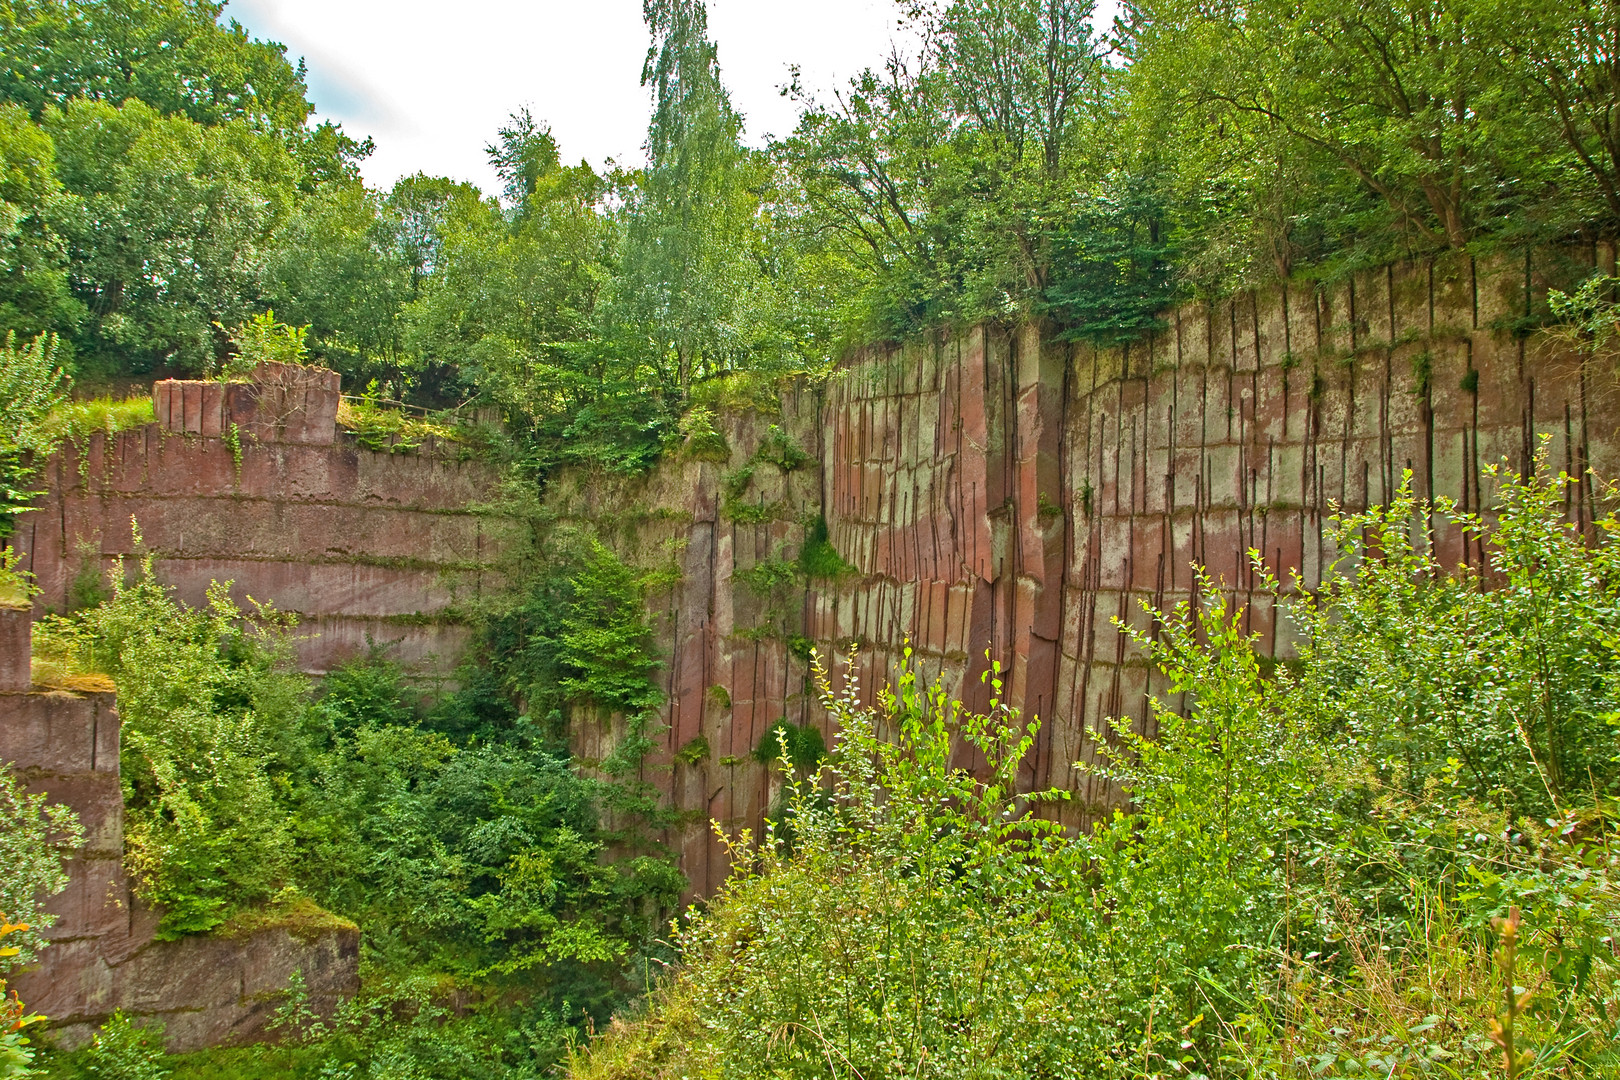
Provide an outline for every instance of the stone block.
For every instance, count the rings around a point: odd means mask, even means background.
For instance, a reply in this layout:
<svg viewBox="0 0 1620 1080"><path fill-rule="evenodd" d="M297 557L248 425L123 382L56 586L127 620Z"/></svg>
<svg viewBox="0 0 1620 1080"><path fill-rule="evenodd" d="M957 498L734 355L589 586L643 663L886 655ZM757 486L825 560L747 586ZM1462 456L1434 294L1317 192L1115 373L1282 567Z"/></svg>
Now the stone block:
<svg viewBox="0 0 1620 1080"><path fill-rule="evenodd" d="M101 772L117 777L120 733L112 694L76 694L58 691L0 695L0 759L14 763L18 768L49 777Z"/></svg>
<svg viewBox="0 0 1620 1080"><path fill-rule="evenodd" d="M277 927L235 938L210 936L190 937L171 942L149 941L119 962L111 965L88 941L62 946L60 986L36 988L27 978L17 980L20 991L34 991L26 1000L53 1018L44 1038L67 1049L82 1044L116 1008L135 1020L152 1019L164 1022L168 1051L178 1053L214 1046L261 1042L278 1037L268 1026L283 1001L293 971L301 972L313 1011L329 1019L339 1002L358 991L358 932L352 929L324 929L307 934Z"/></svg>
<svg viewBox="0 0 1620 1080"><path fill-rule="evenodd" d="M41 957L41 973L55 979L74 969L68 961L71 952L63 953L66 942L96 941L99 956L106 953L101 944L129 933L131 924L129 883L121 862L122 838L119 834L118 850L109 855L82 851L67 860L68 886L45 902L44 909L56 917L56 923L45 932L53 944ZM32 1008L43 1010L46 1006L31 995L25 998Z"/></svg>
<svg viewBox="0 0 1620 1080"><path fill-rule="evenodd" d="M80 851L85 855L119 857L123 851L123 796L118 771L105 769L98 772L50 773L19 765L17 771L25 789L31 794L45 796L50 803L67 805L72 808L84 829L85 841Z"/></svg>
<svg viewBox="0 0 1620 1080"><path fill-rule="evenodd" d="M13 607L0 604L0 693L28 691L31 686L31 610L26 607Z"/></svg>

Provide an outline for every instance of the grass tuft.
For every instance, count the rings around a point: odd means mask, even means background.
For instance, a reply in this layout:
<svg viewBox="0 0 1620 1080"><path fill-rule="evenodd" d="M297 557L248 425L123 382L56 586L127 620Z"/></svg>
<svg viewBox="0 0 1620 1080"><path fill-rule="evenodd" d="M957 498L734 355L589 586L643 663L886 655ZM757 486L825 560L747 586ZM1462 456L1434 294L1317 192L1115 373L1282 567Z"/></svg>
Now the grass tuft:
<svg viewBox="0 0 1620 1080"><path fill-rule="evenodd" d="M149 393L116 400L109 396L67 402L52 411L43 425L54 440L70 441L81 446L95 433L104 432L110 435L156 422L152 399Z"/></svg>

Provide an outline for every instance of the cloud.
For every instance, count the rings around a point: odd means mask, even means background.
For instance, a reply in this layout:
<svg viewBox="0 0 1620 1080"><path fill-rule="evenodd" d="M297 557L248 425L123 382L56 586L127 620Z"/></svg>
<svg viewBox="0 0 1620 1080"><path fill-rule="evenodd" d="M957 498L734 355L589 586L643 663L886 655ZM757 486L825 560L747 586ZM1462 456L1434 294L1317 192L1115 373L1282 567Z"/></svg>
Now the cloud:
<svg viewBox="0 0 1620 1080"><path fill-rule="evenodd" d="M310 95L320 115L325 118L343 117L349 121L370 125L380 130L393 129L401 120L391 107L385 91L368 83L349 68L340 53L329 51L298 32L298 27L283 17L284 5L274 0L231 0L224 17L241 22L254 37L287 45L289 58L295 63L301 58L305 61Z"/></svg>
<svg viewBox="0 0 1620 1080"><path fill-rule="evenodd" d="M399 177L420 171L474 182L492 192L499 185L482 150L512 111L526 104L554 130L565 160L639 162L651 102L638 80L648 45L638 0L460 0L452 7L426 0L233 0L225 15L239 20L256 36L280 41L308 63L311 94L322 118L339 121L353 137L373 136L378 149L362 168L368 182L386 188ZM894 0L709 0L711 33L718 43L723 78L746 122L749 140L758 145L767 134L786 135L796 127L796 103L778 93L796 63L806 88L822 98L867 67L881 64L900 34ZM1098 23L1104 25L1117 3L1100 4Z"/></svg>

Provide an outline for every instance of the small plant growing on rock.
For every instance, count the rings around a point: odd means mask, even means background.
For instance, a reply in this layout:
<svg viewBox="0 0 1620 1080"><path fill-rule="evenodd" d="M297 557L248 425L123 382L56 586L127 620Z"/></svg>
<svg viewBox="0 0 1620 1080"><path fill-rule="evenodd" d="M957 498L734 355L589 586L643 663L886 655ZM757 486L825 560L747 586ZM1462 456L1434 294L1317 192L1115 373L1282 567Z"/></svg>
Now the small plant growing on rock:
<svg viewBox="0 0 1620 1080"><path fill-rule="evenodd" d="M799 554L799 568L806 578L813 580L835 581L856 574L857 570L841 556L831 541L827 522L824 516L817 516L807 527L806 536Z"/></svg>
<svg viewBox="0 0 1620 1080"><path fill-rule="evenodd" d="M809 770L820 764L827 754L826 743L820 731L812 725L796 725L782 718L765 731L753 753L755 761L768 764L785 759L796 770Z"/></svg>
<svg viewBox="0 0 1620 1080"><path fill-rule="evenodd" d="M704 735L698 735L684 744L675 755L675 761L691 766L700 764L708 759L712 753L710 743Z"/></svg>
<svg viewBox="0 0 1620 1080"><path fill-rule="evenodd" d="M42 907L43 899L62 891L69 881L62 866L68 854L83 842L83 829L73 811L65 805L48 803L45 794L28 794L10 767L0 762L0 910L8 913L7 947L0 951L0 973L32 960L43 939L40 933L55 921Z"/></svg>
<svg viewBox="0 0 1620 1080"><path fill-rule="evenodd" d="M13 548L0 549L0 607L26 608L37 589L31 582L32 574L19 568L20 556Z"/></svg>
<svg viewBox="0 0 1620 1080"><path fill-rule="evenodd" d="M730 447L723 433L717 428L715 411L702 405L698 405L691 408L680 420L678 426L682 451L689 459L702 461L725 462L730 458Z"/></svg>
<svg viewBox="0 0 1620 1080"><path fill-rule="evenodd" d="M66 401L71 382L57 358L57 338L43 335L21 346L9 331L0 344L0 538L11 534L15 515L27 511L38 493L32 488L56 440L47 423L52 411Z"/></svg>
<svg viewBox="0 0 1620 1080"><path fill-rule="evenodd" d="M297 327L276 321L273 309L250 318L246 323L228 330L222 326L235 347L235 354L226 360L221 369L221 378L226 381L247 379L262 363L302 364L307 356L306 338L310 326Z"/></svg>
<svg viewBox="0 0 1620 1080"><path fill-rule="evenodd" d="M810 455L797 445L792 438L777 425L772 425L760 445L755 456L758 460L769 462L785 473L801 468L810 461Z"/></svg>
<svg viewBox="0 0 1620 1080"><path fill-rule="evenodd" d="M162 1024L137 1025L121 1011L116 1011L96 1034L81 1058L85 1074L100 1080L162 1080L170 1071L162 1067L163 1028Z"/></svg>

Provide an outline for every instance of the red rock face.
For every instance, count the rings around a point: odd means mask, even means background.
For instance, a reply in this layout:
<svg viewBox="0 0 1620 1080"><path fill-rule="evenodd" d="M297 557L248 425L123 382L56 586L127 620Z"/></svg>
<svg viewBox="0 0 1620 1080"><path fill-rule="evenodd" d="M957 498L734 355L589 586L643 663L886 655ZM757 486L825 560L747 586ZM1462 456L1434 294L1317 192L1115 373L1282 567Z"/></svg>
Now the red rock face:
<svg viewBox="0 0 1620 1080"><path fill-rule="evenodd" d="M415 455L365 450L337 433L338 375L317 369L266 364L252 384L164 381L153 386L157 424L64 447L48 464L48 493L37 511L20 518L17 542L41 590L35 610L63 610L71 606L75 579L101 580L123 560L128 574L141 553L153 554L157 574L186 603L201 604L211 581L231 581L233 598L244 605L249 596L300 615L299 660L306 670L319 673L368 650L368 640L388 647L394 660L430 673L450 671L465 646L468 632L454 611L495 582L489 567L500 544L500 522L473 509L497 484L493 467L423 450ZM145 546L136 547L132 522L137 523Z"/></svg>
<svg viewBox="0 0 1620 1080"><path fill-rule="evenodd" d="M28 609L0 606L0 693L27 691L31 685L30 661L31 651L31 627Z"/></svg>
<svg viewBox="0 0 1620 1080"><path fill-rule="evenodd" d="M1515 334L1514 326L1555 281L1567 289L1594 266L1614 269L1612 247L1473 261L1465 257L1386 267L1328 289L1279 288L1168 312L1163 330L1118 348L1056 342L1035 327L987 328L853 357L825 387L788 392L780 415L735 417L728 464L672 460L641 481L579 476L554 487L551 503L566 518L614 522L622 553L653 567L673 555L683 579L650 602L668 658L664 743L643 774L695 823L671 837L697 894L713 891L728 872L725 850L704 823L757 830L781 783L749 756L776 719L827 726L791 637L810 639L825 653L859 643L858 678L867 701L911 645L918 668L979 709L988 703L987 663L1001 663L1007 699L1043 722L1023 783L1073 791L1061 813L1076 826L1119 803L1122 793L1074 764L1093 761L1116 716L1150 730L1149 692L1160 687L1115 620L1146 629L1142 602L1163 609L1191 597L1196 564L1242 605L1264 651L1285 656L1294 641L1246 554L1253 549L1280 579L1314 588L1337 556L1324 536L1335 507L1353 511L1389 500L1409 470L1414 493L1488 511L1493 491L1485 466L1525 467L1544 436L1552 465L1573 475L1569 513L1584 528L1598 512L1595 476L1620 476L1616 374L1546 334ZM763 561L796 556L807 520L824 513L834 546L858 573L762 596L746 583ZM786 472L755 457L773 425L792 436L810 461ZM1436 539L1447 560L1480 564L1483 546L1442 527ZM587 757L603 754L613 730L581 719L574 741Z"/></svg>
<svg viewBox="0 0 1620 1080"><path fill-rule="evenodd" d="M671 455L647 477L565 473L550 486L549 509L598 532L629 559L675 582L648 598L664 661L664 732L642 775L693 823L669 836L697 893L711 893L728 873L726 850L705 824L759 829L781 781L752 757L769 726L784 719L834 734L816 703L805 654L812 643L826 655L860 645L856 672L866 700L888 679L908 642L920 671L979 709L988 704L987 667L1001 665L1005 698L1043 722L1022 782L1073 791L1061 813L1076 826L1118 804L1122 793L1080 769L1112 735L1111 717L1148 730L1154 678L1113 620L1147 628L1142 602L1163 609L1191 596L1194 564L1243 604L1265 651L1286 655L1294 632L1264 592L1246 553L1257 550L1272 574L1314 588L1337 556L1324 538L1331 514L1386 501L1410 470L1414 492L1489 510L1492 463L1523 469L1544 435L1553 466L1574 474L1569 514L1584 527L1597 515L1596 476L1620 476L1615 375L1549 335L1514 332L1554 281L1567 288L1593 266L1615 267L1610 246L1474 261L1464 257L1386 267L1326 289L1284 287L1169 311L1160 330L1119 348L1058 341L1035 326L987 328L854 355L826 385L788 388L779 410L727 416L727 462ZM160 424L59 455L43 511L24 517L22 541L50 606L64 607L84 549L105 568L134 552L128 521L136 516L163 577L196 603L211 578L303 614L305 666L318 672L364 648L367 634L396 644L398 658L452 664L466 631L437 614L495 584L487 567L501 523L467 511L495 482L490 469L433 457L377 454L331 440L336 388L294 372L250 396L212 384L158 384ZM853 573L834 581L782 577L818 516ZM573 726L574 748L586 759L606 756L623 722L580 715ZM1482 562L1482 544L1441 528L1436 540L1448 560ZM223 434L246 430L239 471Z"/></svg>

